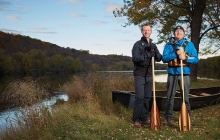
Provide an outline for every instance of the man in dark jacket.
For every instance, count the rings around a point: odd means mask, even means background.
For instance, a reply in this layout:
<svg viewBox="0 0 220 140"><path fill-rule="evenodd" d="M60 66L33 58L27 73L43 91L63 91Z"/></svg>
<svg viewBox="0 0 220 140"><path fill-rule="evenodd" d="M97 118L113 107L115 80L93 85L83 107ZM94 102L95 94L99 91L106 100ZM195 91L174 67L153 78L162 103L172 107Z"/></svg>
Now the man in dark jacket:
<svg viewBox="0 0 220 140"><path fill-rule="evenodd" d="M134 45L132 51L132 60L134 64L134 69L133 73L134 77L135 95L135 99L133 111L133 116L134 126L141 128L143 124L149 124L148 116L149 110L149 102L151 98L152 92L152 65L151 60L153 56L157 62L161 61L161 55L157 48L157 47L153 42L152 44L152 40L150 37L152 30L151 26L148 24L144 24L141 28L141 32L143 36L142 35L141 40L137 41Z"/></svg>

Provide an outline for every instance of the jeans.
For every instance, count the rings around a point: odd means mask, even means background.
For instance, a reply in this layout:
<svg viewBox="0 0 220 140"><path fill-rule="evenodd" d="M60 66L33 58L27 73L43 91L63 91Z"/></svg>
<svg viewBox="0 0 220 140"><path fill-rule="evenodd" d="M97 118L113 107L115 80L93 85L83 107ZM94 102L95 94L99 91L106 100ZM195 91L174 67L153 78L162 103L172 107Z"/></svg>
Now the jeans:
<svg viewBox="0 0 220 140"><path fill-rule="evenodd" d="M167 121L171 120L173 113L174 99L176 92L176 90L177 82L181 90L181 92L182 94L181 75L170 75L169 73L168 77L167 82L167 98L165 106L165 110L164 119L169 120ZM188 96L190 89L190 79L189 75L185 75L183 76L184 84L184 93L185 103L188 111L190 114L191 106L190 108L189 98L189 94Z"/></svg>
<svg viewBox="0 0 220 140"><path fill-rule="evenodd" d="M149 106L149 102L151 98L152 92L152 77L150 76L145 77L143 76L134 76L135 94L135 99L133 111L133 121L146 121L148 120Z"/></svg>

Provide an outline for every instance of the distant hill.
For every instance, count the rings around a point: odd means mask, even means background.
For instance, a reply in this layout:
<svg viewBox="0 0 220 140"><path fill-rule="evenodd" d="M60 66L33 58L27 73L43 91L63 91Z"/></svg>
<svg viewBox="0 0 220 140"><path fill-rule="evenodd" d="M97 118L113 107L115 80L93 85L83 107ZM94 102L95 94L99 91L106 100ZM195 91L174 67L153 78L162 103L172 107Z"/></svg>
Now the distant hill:
<svg viewBox="0 0 220 140"><path fill-rule="evenodd" d="M32 38L28 36L25 36L17 34L3 33L5 32L0 31L0 48L1 48L8 54L19 52L27 53L28 52L33 49L36 49L41 50L44 52L50 57L56 54L60 54L66 56L70 56L74 58L78 58L82 61L90 60L92 63L96 63L105 66L111 64L111 62L122 61L130 62L131 61L131 57L118 55L95 55L89 54L89 50L75 50L77 49L66 47L68 48L61 47L55 44L47 42L42 41L38 39Z"/></svg>
<svg viewBox="0 0 220 140"><path fill-rule="evenodd" d="M75 61L79 62L77 66L78 67L80 67L80 71L89 70L131 70L133 69L133 65L131 59L131 57L127 56L111 54L112 55L105 55L91 54L90 55L89 50L75 50L77 49L66 47L68 48L61 47L55 44L48 42L41 41L41 40L18 34L4 33L6 32L0 31L0 48L2 51L1 53L7 56L12 56L14 60L15 58L15 53L17 56L19 52L23 54L29 54L28 58L32 59L30 60L35 62L35 58L31 58L33 53L33 52L37 53L37 50L43 53L45 61L46 60L50 59L48 58L53 58L58 55L65 59L66 61L67 56L71 58ZM158 69L166 69L166 65L161 64L157 64L160 65ZM24 67L25 64L19 67ZM33 70L33 66L29 66L32 67ZM0 67L0 71L1 73L1 69ZM34 68L37 69L39 68Z"/></svg>

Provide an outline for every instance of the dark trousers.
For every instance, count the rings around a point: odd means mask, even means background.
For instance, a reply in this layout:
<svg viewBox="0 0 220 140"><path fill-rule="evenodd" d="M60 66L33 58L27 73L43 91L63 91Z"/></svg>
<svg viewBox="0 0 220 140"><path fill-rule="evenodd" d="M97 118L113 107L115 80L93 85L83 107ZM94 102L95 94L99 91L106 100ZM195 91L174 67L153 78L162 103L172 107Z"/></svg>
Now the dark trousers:
<svg viewBox="0 0 220 140"><path fill-rule="evenodd" d="M182 91L181 79L181 75L170 75L169 73L167 81L167 98L165 106L165 111L164 118L169 121L172 117L173 113L174 99L176 92L176 88L177 84L178 84L181 90ZM190 114L191 107L190 109L189 96L189 94L188 96L190 89L190 79L189 75L185 75L183 76L184 84L184 96L187 109ZM181 95L182 93L181 91Z"/></svg>
<svg viewBox="0 0 220 140"><path fill-rule="evenodd" d="M149 102L151 98L152 92L152 77L134 76L135 94L135 99L133 111L133 121L146 121L148 120L149 106Z"/></svg>

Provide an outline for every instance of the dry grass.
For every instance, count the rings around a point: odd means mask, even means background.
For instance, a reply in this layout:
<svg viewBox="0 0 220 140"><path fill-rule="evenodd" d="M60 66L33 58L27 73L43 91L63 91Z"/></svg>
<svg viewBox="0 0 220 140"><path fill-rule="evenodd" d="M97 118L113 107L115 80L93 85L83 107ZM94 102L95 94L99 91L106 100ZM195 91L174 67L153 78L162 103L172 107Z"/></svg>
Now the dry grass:
<svg viewBox="0 0 220 140"><path fill-rule="evenodd" d="M64 139L84 139L88 140L99 139L152 139L170 140L181 139L189 139L214 140L219 139L220 125L219 116L220 118L220 104L199 109L192 110L191 116L191 120L195 125L190 132L180 132L178 126L178 118L179 112L174 112L174 119L171 126L162 126L161 131L154 131L150 130L150 127L145 127L140 129L134 128L131 119L132 113L132 109L124 108L120 103L113 104L111 98L111 90L133 90L133 78L125 74L116 75L116 77L110 74L103 74L93 74L77 76L73 77L72 82L67 83L62 86L61 90L68 94L69 98L68 102L61 105L54 105L52 113L44 108L28 110L28 109L23 113L22 117L18 119L19 123L20 129L13 128L2 134L0 134L0 139L5 140L35 139L46 140L51 139L55 140ZM157 87L164 89L166 83L156 83ZM205 81L198 81L198 83L191 83L195 86L201 86ZM162 117L164 112L160 112Z"/></svg>
<svg viewBox="0 0 220 140"><path fill-rule="evenodd" d="M2 92L0 102L3 106L4 104L6 109L7 106L7 108L23 106L28 106L40 101L41 100L46 98L49 97L49 93L46 89L45 85L40 85L37 80L34 80L30 78L26 78L22 80L16 80L12 82L7 85ZM3 108L2 105L1 108Z"/></svg>
<svg viewBox="0 0 220 140"><path fill-rule="evenodd" d="M73 78L73 82L71 83L67 83L64 85L63 86L61 90L68 95L69 101L69 102L73 103L82 102L80 101L85 102L90 102L92 95L91 90L92 89L88 87L85 82L84 82L78 77L74 76Z"/></svg>

